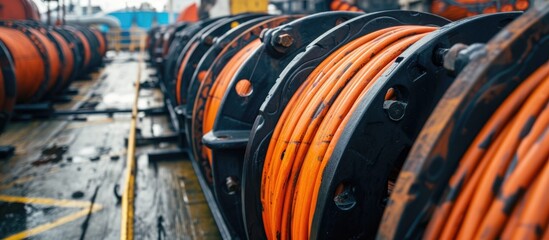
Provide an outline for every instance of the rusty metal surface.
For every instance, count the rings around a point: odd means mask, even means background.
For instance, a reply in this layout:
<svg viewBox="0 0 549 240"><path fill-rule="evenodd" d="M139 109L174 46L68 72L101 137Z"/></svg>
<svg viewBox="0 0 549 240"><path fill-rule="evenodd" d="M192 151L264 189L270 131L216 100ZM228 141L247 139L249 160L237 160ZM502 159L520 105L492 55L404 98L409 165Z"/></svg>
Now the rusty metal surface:
<svg viewBox="0 0 549 240"><path fill-rule="evenodd" d="M384 214L377 239L398 239L419 237L434 207L438 204L443 191L459 160L471 141L495 109L516 86L540 65L548 60L549 42L547 38L549 31L549 3L533 9L509 25L487 44L461 73L439 103L424 127L411 151L401 172Z"/></svg>

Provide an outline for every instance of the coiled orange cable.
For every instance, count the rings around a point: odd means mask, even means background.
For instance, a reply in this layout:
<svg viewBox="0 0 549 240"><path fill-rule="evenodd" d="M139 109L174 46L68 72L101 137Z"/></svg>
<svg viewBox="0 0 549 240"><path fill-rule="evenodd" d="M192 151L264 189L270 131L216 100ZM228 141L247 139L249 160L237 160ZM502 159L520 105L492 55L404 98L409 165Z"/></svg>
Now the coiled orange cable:
<svg viewBox="0 0 549 240"><path fill-rule="evenodd" d="M264 165L261 192L264 225L268 239L310 239L310 231L323 171L350 116L355 109L357 100L365 96L373 83L391 64L397 56L411 45L436 28L420 26L398 26L380 30L356 39L337 50L328 57L316 68L293 96L284 110L278 122L269 145Z"/></svg>
<svg viewBox="0 0 549 240"><path fill-rule="evenodd" d="M330 3L330 10L335 11L346 11L359 12L363 12L361 9L349 3L344 0L335 0Z"/></svg>
<svg viewBox="0 0 549 240"><path fill-rule="evenodd" d="M537 70L514 90L499 107L477 136L461 160L458 168L450 180L446 195L450 196L459 193L455 201L446 201L438 208L430 222L425 235L425 239L496 239L538 239L548 232L549 212L549 193L546 189L549 185L549 61Z"/></svg>
<svg viewBox="0 0 549 240"><path fill-rule="evenodd" d="M219 74L219 76L213 84L210 90L205 104L203 124L203 134L205 134L212 130L214 125L215 119L223 98L228 89L227 89L233 77L237 72L245 61L250 57L253 52L261 46L261 42L259 38L249 43L235 54L227 63ZM204 146L202 150L206 156L211 166L212 163L212 153L210 149Z"/></svg>
<svg viewBox="0 0 549 240"><path fill-rule="evenodd" d="M181 90L184 79L183 81L183 76L185 68L186 67L191 55L198 46L199 42L193 42L188 51L185 54L181 64L179 67L177 74L176 85L176 99L178 104L185 104L187 99L183 99L181 95L183 92L187 90L188 89L182 89Z"/></svg>

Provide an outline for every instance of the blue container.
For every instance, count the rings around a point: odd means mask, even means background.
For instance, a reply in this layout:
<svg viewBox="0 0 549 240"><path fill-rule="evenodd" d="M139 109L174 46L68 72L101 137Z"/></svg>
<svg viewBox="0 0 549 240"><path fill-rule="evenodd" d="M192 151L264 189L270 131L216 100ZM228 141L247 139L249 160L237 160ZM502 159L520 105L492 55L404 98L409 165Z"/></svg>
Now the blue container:
<svg viewBox="0 0 549 240"><path fill-rule="evenodd" d="M157 25L167 25L169 22L169 12L139 11L115 11L117 12L112 12L107 15L115 17L120 20L122 30L129 30L132 24L136 23L138 27L147 30L152 27L155 20ZM174 19L176 19L179 14L174 14Z"/></svg>

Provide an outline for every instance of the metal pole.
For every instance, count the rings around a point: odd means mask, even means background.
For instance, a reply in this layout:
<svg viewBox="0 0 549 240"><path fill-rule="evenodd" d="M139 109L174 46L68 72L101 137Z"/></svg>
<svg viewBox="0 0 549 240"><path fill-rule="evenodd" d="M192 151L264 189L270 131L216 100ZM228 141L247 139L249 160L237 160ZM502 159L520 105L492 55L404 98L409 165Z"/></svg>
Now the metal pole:
<svg viewBox="0 0 549 240"><path fill-rule="evenodd" d="M66 4L65 0L62 0L62 24L65 24L66 22Z"/></svg>
<svg viewBox="0 0 549 240"><path fill-rule="evenodd" d="M51 12L50 5L50 1L48 1L46 2L47 10L47 24L50 25L51 25Z"/></svg>
<svg viewBox="0 0 549 240"><path fill-rule="evenodd" d="M169 23L173 23L174 21L173 4L173 0L169 0L168 3L168 9L169 19Z"/></svg>
<svg viewBox="0 0 549 240"><path fill-rule="evenodd" d="M91 0L88 0L88 8L87 15L92 15L92 7Z"/></svg>

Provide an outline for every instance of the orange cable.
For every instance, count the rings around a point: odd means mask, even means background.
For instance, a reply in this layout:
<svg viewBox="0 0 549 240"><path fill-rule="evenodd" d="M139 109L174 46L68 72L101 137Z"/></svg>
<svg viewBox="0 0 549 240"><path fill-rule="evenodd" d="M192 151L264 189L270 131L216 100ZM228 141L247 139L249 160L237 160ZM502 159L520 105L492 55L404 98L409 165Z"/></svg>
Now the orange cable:
<svg viewBox="0 0 549 240"><path fill-rule="evenodd" d="M261 46L261 42L259 38L249 43L235 54L227 63L219 74L217 79L214 82L206 100L204 111L203 128L203 134L207 133L213 129L214 123L222 100L225 94L228 90L229 85L234 76L247 59L250 57L253 52ZM202 150L211 165L212 163L212 154L210 149L205 146L203 146Z"/></svg>
<svg viewBox="0 0 549 240"><path fill-rule="evenodd" d="M436 28L419 26L397 26L370 33L347 44L334 52L315 69L290 100L276 126L265 159L261 192L261 199L263 206L263 217L266 233L269 239L308 239L319 187L321 175L337 141L352 112L356 109L357 100L367 94L370 87L380 75L394 60L397 56L411 45Z"/></svg>
<svg viewBox="0 0 549 240"><path fill-rule="evenodd" d="M540 203L547 202L548 195L542 190L549 186L544 178L548 167L549 149L549 63L546 63L515 89L495 112L477 136L461 160L458 168L450 180L446 195L455 195L455 191L459 193L455 202L445 201L436 210L423 237L427 239L449 239L494 238L515 239L519 237L532 237L535 230L531 226L537 224L542 228L548 225L549 207Z"/></svg>

